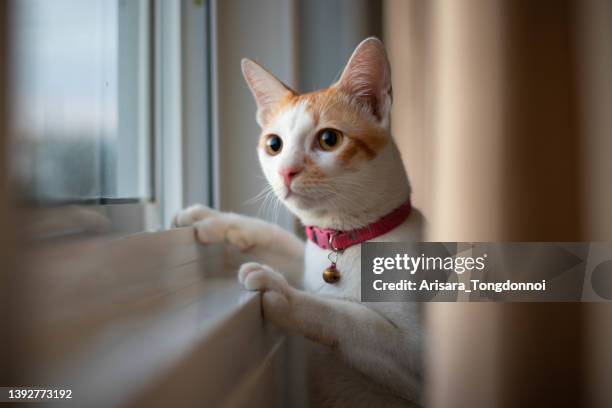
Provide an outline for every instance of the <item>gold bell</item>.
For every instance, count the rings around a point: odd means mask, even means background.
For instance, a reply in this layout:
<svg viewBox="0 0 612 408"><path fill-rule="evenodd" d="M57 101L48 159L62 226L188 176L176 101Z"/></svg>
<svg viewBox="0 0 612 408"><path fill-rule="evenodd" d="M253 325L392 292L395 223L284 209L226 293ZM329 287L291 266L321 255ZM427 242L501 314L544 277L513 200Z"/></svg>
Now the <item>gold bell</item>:
<svg viewBox="0 0 612 408"><path fill-rule="evenodd" d="M337 269L335 264L332 264L332 265L324 270L323 274L323 278L325 282L329 284L333 284L339 281L340 279L340 273Z"/></svg>

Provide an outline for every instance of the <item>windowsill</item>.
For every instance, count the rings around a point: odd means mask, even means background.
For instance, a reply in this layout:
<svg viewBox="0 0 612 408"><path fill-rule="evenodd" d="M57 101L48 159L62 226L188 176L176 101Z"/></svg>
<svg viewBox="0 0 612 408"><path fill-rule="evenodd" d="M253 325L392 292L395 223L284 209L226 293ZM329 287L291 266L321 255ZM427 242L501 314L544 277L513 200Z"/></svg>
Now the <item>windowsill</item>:
<svg viewBox="0 0 612 408"><path fill-rule="evenodd" d="M32 288L32 320L28 334L33 352L29 375L35 384L72 387L75 403L81 406L113 406L136 403L148 406L171 405L173 398L198 400L200 406L218 406L236 392L229 392L243 381L253 382L252 374L262 372L261 366L277 355L284 339L274 329L265 325L261 317L260 295L242 289L234 276L238 264L246 259L235 251L220 245L203 246L195 242L192 228L184 228L153 233L142 233L108 241L94 240L36 245L28 272L37 275L32 281L44 280L45 284Z"/></svg>
<svg viewBox="0 0 612 408"><path fill-rule="evenodd" d="M203 288L194 289L188 288L177 291L176 297L181 297L175 309L148 318L123 322L119 321L107 328L103 334L77 355L71 356L69 364L58 373L53 373L54 380L47 383L72 384L75 395L85 396L78 402L84 406L94 406L102 400L104 406L122 405L157 382L163 381L163 377L180 365L183 360L193 358L192 354L220 331L247 324L261 326L259 299L256 294L242 292L231 279L210 279ZM249 351L247 346L240 351Z"/></svg>

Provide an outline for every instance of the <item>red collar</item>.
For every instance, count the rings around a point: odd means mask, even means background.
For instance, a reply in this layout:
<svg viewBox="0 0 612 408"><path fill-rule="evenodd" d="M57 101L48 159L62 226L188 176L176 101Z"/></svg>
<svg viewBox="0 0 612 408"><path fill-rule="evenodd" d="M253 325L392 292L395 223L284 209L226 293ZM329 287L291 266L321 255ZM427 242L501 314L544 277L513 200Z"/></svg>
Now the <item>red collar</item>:
<svg viewBox="0 0 612 408"><path fill-rule="evenodd" d="M364 227L358 229L347 231L342 231L331 229L325 229L313 226L305 226L306 236L313 242L323 249L330 249L336 251L340 251L357 244L373 239L386 233L394 229L406 220L411 211L411 207L410 198L405 203L377 221Z"/></svg>

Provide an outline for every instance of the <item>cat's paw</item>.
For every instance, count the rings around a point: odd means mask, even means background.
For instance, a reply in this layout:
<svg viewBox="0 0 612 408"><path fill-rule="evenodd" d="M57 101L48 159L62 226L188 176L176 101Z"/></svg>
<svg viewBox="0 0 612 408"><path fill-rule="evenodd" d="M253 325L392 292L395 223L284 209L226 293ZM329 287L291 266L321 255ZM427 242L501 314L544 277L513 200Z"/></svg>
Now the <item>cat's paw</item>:
<svg viewBox="0 0 612 408"><path fill-rule="evenodd" d="M196 204L186 208L180 211L173 217L172 222L172 227L182 227L191 226L195 224L195 223L204 219L213 217L219 214L218 212L210 208L200 204Z"/></svg>
<svg viewBox="0 0 612 408"><path fill-rule="evenodd" d="M250 262L242 265L239 270L238 275L239 282L243 284L246 289L253 291L274 291L284 295L287 295L289 291L289 286L285 277L268 266L254 262Z"/></svg>
<svg viewBox="0 0 612 408"><path fill-rule="evenodd" d="M204 244L213 243L226 243L238 247L241 251L246 251L256 246L258 237L256 231L253 231L249 228L248 223L240 219L240 217L230 213L219 213L212 217L204 219L195 223L196 235L199 241Z"/></svg>
<svg viewBox="0 0 612 408"><path fill-rule="evenodd" d="M232 213L220 212L201 205L193 205L181 211L174 216L172 222L172 227L194 226L197 238L202 244L217 243L226 243L238 247L241 251L246 251L256 246L265 246L269 245L271 235L262 221L248 217Z"/></svg>
<svg viewBox="0 0 612 408"><path fill-rule="evenodd" d="M296 292L289 285L285 277L268 266L253 262L242 264L237 277L247 290L262 292L262 304L264 316L277 325L289 329L294 326L291 304L291 300Z"/></svg>

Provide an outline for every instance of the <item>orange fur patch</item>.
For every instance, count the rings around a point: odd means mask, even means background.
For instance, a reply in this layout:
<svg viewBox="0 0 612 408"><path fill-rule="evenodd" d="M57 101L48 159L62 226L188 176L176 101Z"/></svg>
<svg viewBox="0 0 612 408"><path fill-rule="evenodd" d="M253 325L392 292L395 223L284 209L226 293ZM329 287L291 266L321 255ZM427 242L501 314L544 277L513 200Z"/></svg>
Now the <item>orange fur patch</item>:
<svg viewBox="0 0 612 408"><path fill-rule="evenodd" d="M298 95L293 93L289 93L281 99L277 106L272 109L268 113L265 118L265 125L267 126L274 121L279 114L295 106L297 101Z"/></svg>
<svg viewBox="0 0 612 408"><path fill-rule="evenodd" d="M362 160L372 160L388 142L388 137L386 130L377 125L368 111L353 100L350 96L345 94L334 87L330 87L322 91L305 95L308 99L308 109L321 118L321 122L328 126L338 128L347 136L348 142L338 156L343 165L348 166L355 164Z"/></svg>
<svg viewBox="0 0 612 408"><path fill-rule="evenodd" d="M304 171L302 177L307 180L316 182L321 180L325 178L325 174L322 169L315 164L307 155L303 163L305 164Z"/></svg>

